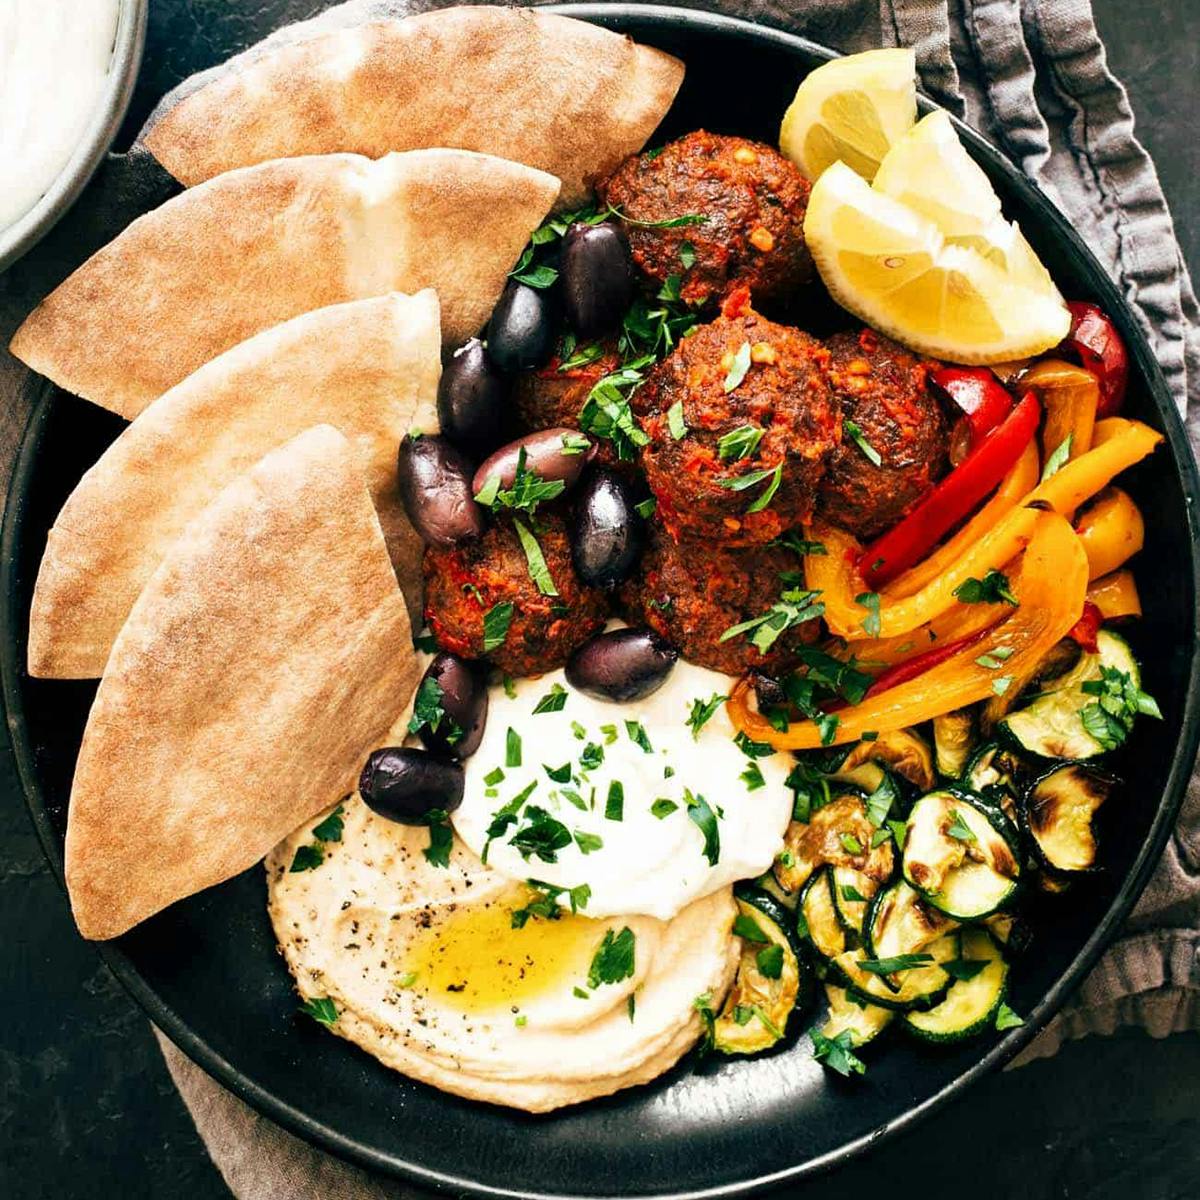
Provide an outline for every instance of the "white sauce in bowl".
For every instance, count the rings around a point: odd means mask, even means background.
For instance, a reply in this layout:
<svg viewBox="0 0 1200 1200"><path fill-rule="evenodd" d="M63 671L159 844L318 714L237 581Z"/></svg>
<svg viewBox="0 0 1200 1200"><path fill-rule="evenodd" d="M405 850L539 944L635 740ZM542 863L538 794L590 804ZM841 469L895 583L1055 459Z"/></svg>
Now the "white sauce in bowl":
<svg viewBox="0 0 1200 1200"><path fill-rule="evenodd" d="M0 5L0 164L0 230L8 227L34 207L67 166L103 96L111 67L118 19L118 0L1 0Z"/></svg>
<svg viewBox="0 0 1200 1200"><path fill-rule="evenodd" d="M515 682L513 697L493 689L484 739L466 765L464 800L451 819L461 839L491 866L517 880L533 879L567 889L586 884L590 891L584 912L589 918L636 913L668 920L693 901L738 880L759 876L771 866L792 813L792 794L785 782L794 760L781 752L751 759L734 741L735 730L721 705L695 736L686 722L693 702L727 694L733 682L726 676L680 661L659 690L640 702L617 704L598 701L568 687L562 671ZM553 851L554 863L533 852L526 857L512 839L530 828L530 808L540 809L571 834L571 843ZM536 784L505 831L488 842L487 830L497 813L532 784ZM699 796L713 813L719 845L715 863L708 861ZM542 698L554 693L555 685L566 690L560 711L533 713ZM510 765L517 756L509 740L518 739L520 765ZM616 815L614 784L619 785L620 820Z"/></svg>

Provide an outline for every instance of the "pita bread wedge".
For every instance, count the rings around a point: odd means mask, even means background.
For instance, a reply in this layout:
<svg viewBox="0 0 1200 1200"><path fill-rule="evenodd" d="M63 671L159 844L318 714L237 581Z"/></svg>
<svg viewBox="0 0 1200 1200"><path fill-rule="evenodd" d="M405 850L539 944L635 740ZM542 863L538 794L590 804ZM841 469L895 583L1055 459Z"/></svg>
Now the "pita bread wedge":
<svg viewBox="0 0 1200 1200"><path fill-rule="evenodd" d="M396 20L381 20L329 31L317 30L253 51L193 92L169 104L153 119L144 144L174 176L189 186L227 170L285 155L350 151L374 157L392 151L445 145L493 154L543 169L563 180L560 206L576 207L585 200L593 182L643 146L671 104L683 78L684 65L671 56L585 22L526 9L467 6Z"/></svg>
<svg viewBox="0 0 1200 1200"><path fill-rule="evenodd" d="M557 196L558 181L548 174L505 160L457 150L432 149L385 156L377 161L348 154L281 159L231 172L181 194L139 219L78 269L33 311L12 339L12 353L63 388L131 419L158 396L210 359L268 327L315 308L396 291L411 293L434 286L441 302L443 340L456 346L481 328L502 290L506 274Z"/></svg>
<svg viewBox="0 0 1200 1200"><path fill-rule="evenodd" d="M436 394L441 362L437 297L428 289L413 297L394 294L319 309L271 328L213 359L155 401L123 432L74 489L49 534L31 607L28 661L31 676L47 678L92 678L101 676L113 642L143 587L183 529L226 486L272 449L316 424L330 423L348 438L378 513L391 558L414 616L420 612L421 543L404 515L397 489L397 445L412 426L429 432L436 428Z"/></svg>
<svg viewBox="0 0 1200 1200"><path fill-rule="evenodd" d="M409 701L419 671L406 610L386 552L383 536L348 441L330 426L318 426L272 452L230 485L187 527L150 580L117 638L86 726L71 793L66 844L66 878L76 922L86 938L113 938L177 900L229 878L258 861L280 839L329 803L329 797L351 791L363 760Z"/></svg>

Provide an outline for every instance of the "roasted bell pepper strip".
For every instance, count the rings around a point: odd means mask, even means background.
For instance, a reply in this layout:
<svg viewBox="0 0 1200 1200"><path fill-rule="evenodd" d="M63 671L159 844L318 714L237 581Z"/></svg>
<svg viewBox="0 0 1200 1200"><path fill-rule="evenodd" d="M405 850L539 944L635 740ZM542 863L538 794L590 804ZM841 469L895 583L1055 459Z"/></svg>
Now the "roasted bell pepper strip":
<svg viewBox="0 0 1200 1200"><path fill-rule="evenodd" d="M1089 600L1085 600L1084 608L1079 620L1068 632L1068 636L1085 650L1094 654L1098 650L1097 635L1103 623L1103 615L1097 605Z"/></svg>
<svg viewBox="0 0 1200 1200"><path fill-rule="evenodd" d="M1142 608L1134 574L1125 568L1095 580L1088 585L1087 600L1096 605L1106 621L1142 616Z"/></svg>
<svg viewBox="0 0 1200 1200"><path fill-rule="evenodd" d="M920 562L899 575L881 590L887 600L910 595L924 587L940 574L973 543L989 530L1039 483L1040 463L1036 442L1031 441L1016 464L1009 472L991 498L968 523Z"/></svg>
<svg viewBox="0 0 1200 1200"><path fill-rule="evenodd" d="M1054 513L1033 512L1034 530L1019 571L1011 583L1020 605L990 632L915 678L839 710L833 744L858 740L866 730L882 733L920 723L943 713L996 695L996 683L1005 678L1008 687L1019 690L1036 672L1043 658L1079 619L1087 586L1087 559L1068 521ZM726 708L735 726L753 740L765 742L780 750L814 749L822 744L819 728L809 719L791 724L787 730L776 730L767 719L750 708L751 683L745 678L734 687ZM1001 659L1003 668L988 667L977 660L989 654Z"/></svg>
<svg viewBox="0 0 1200 1200"><path fill-rule="evenodd" d="M872 673L894 667L940 646L965 639L988 629L1008 613L992 605L956 603L930 622L906 634L885 638L856 641L853 646L853 653L862 669Z"/></svg>
<svg viewBox="0 0 1200 1200"><path fill-rule="evenodd" d="M1139 422L1114 419L1097 424L1097 445L1085 455L1066 464L1058 473L1039 485L920 590L896 601L881 595L878 637L889 638L913 631L937 618L958 602L953 593L967 578L982 579L990 569L1002 569L1026 546L1040 512L1049 509L1059 513L1072 513L1087 499L1104 488L1119 473L1152 452L1162 439L1159 433ZM867 637L862 623L868 612L855 598L866 589L854 566L856 542L849 534L814 522L813 537L825 543L829 554L805 556L806 585L822 592L826 621L833 634L857 642Z"/></svg>
<svg viewBox="0 0 1200 1200"><path fill-rule="evenodd" d="M1014 404L1013 397L988 367L943 367L930 375L930 382L950 399L965 415L971 429L973 449L1012 412Z"/></svg>
<svg viewBox="0 0 1200 1200"><path fill-rule="evenodd" d="M1128 378L1128 355L1123 341L1108 315L1096 305L1088 302L1073 301L1067 304L1072 320L1070 331L1062 344L1062 350L1076 354L1082 365L1096 375L1100 390L1098 413L1100 417L1112 416L1120 410L1126 390Z"/></svg>
<svg viewBox="0 0 1200 1200"><path fill-rule="evenodd" d="M1034 391L1043 405L1045 416L1042 434L1042 462L1049 463L1053 455L1070 437L1067 458L1077 458L1091 448L1100 392L1098 380L1091 371L1064 361L1051 359L1039 362L1022 377L1022 386Z"/></svg>
<svg viewBox="0 0 1200 1200"><path fill-rule="evenodd" d="M1018 460L1036 432L1040 418L1040 406L1033 393L1027 393L1003 422L991 432L960 466L953 470L892 529L877 539L862 552L861 571L869 590L875 590L921 559L947 531L965 517L997 486Z"/></svg>
<svg viewBox="0 0 1200 1200"><path fill-rule="evenodd" d="M990 625L969 636L952 641L900 662L881 673L868 688L865 697L869 698L913 679L956 655L962 650L981 641L997 622L993 620Z"/></svg>
<svg viewBox="0 0 1200 1200"><path fill-rule="evenodd" d="M1111 487L1100 494L1094 503L1081 514L1076 522L1076 531L1082 542L1090 563L1090 578L1097 579L1117 569L1142 548L1144 543L1144 522L1140 511L1129 495L1119 488Z"/></svg>

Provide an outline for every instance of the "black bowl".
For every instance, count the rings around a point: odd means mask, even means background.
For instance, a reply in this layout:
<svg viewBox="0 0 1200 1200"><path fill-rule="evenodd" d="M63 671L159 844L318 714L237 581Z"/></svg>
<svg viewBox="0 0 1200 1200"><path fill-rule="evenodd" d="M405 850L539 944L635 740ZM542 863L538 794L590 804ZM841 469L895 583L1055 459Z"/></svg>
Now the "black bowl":
<svg viewBox="0 0 1200 1200"><path fill-rule="evenodd" d="M1196 749L1198 721L1196 474L1178 418L1146 339L1115 288L1065 219L989 145L965 129L964 137L1068 296L1094 299L1114 317L1132 351L1134 370L1127 412L1166 432L1169 445L1128 481L1147 516L1147 546L1138 563L1147 612L1135 635L1148 689L1159 698L1166 720L1141 722L1125 754L1127 774L1138 782L1112 802L1103 873L1052 905L1033 948L1014 972L1013 1006L1027 1017L1019 1030L940 1053L895 1040L872 1055L867 1078L848 1082L829 1075L812 1060L806 1038L760 1061L688 1061L654 1084L541 1119L457 1099L399 1076L296 1013L296 1000L266 919L264 874L258 868L166 911L99 952L150 1016L183 1050L239 1096L299 1135L362 1165L428 1184L486 1196L727 1195L807 1175L844 1160L957 1097L971 1081L1008 1060L1033 1037L1080 981L1137 898L1168 836ZM14 476L3 536L3 695L29 805L49 858L61 878L61 845L71 773L94 685L30 681L23 671L28 604L46 531L69 490L120 429L118 419L31 379L42 392ZM566 5L561 10L618 29L682 56L688 77L660 138L701 126L775 140L778 122L802 74L832 55L797 37L700 12L621 5Z"/></svg>

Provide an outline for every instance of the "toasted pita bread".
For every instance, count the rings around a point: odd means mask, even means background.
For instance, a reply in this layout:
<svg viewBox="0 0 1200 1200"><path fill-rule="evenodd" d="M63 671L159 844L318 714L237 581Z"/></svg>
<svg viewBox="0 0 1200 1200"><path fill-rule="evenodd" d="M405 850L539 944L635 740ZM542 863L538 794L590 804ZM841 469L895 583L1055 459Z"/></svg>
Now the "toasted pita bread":
<svg viewBox="0 0 1200 1200"><path fill-rule="evenodd" d="M281 159L228 173L174 198L138 220L85 263L34 310L12 339L13 354L67 390L131 419L162 393L213 357L271 326L318 307L398 291L410 293L434 286L441 302L443 339L454 346L476 333L488 317L515 260L557 196L558 181L548 174L505 160L458 150L433 149L389 155L377 161L347 154Z"/></svg>
<svg viewBox="0 0 1200 1200"><path fill-rule="evenodd" d="M175 901L231 877L255 863L280 839L329 803L329 796L351 791L362 762L407 704L419 673L405 606L388 559L383 537L348 441L330 426L318 426L274 451L221 492L182 534L142 592L115 643L85 730L71 794L66 842L66 878L77 925L88 939L112 938Z"/></svg>
<svg viewBox="0 0 1200 1200"><path fill-rule="evenodd" d="M543 169L563 180L560 206L579 206L595 181L642 147L668 109L683 79L684 67L677 59L585 22L519 8L457 7L400 20L382 20L305 36L253 52L153 118L143 144L175 177L190 186L228 170L286 155L351 151L374 157L393 151L447 145L492 154Z"/></svg>
<svg viewBox="0 0 1200 1200"><path fill-rule="evenodd" d="M314 425L328 422L349 438L378 514L412 617L420 613L421 544L404 515L397 488L397 446L409 428L436 429L436 393L441 361L437 297L430 289L413 298L395 294L320 309L275 326L215 358L154 402L125 430L77 485L50 531L32 602L28 657L30 675L46 678L95 678L102 674L110 649L140 592L182 530L226 485L256 463L268 451Z"/></svg>

